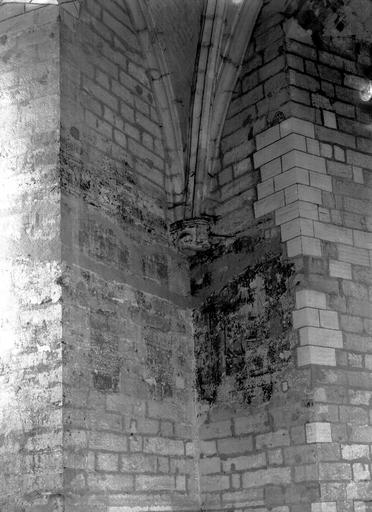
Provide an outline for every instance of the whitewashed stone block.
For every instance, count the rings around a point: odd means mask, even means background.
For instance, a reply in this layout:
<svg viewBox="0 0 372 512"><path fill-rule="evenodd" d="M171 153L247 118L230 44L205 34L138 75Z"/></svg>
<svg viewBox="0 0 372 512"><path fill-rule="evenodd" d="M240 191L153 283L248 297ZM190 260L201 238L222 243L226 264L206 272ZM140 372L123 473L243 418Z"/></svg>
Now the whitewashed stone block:
<svg viewBox="0 0 372 512"><path fill-rule="evenodd" d="M306 433L306 443L313 443L332 442L331 428L331 424L328 422L312 422L305 425Z"/></svg>

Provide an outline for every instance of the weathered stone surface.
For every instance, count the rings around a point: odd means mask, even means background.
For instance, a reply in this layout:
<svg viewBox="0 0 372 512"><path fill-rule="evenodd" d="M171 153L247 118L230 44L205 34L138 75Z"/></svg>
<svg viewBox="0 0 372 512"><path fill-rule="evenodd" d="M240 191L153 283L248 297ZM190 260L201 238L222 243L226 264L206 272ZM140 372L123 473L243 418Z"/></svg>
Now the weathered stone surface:
<svg viewBox="0 0 372 512"><path fill-rule="evenodd" d="M135 26L133 13L148 9L147 2L130 9L126 1L43 1L35 2L1 2L0 23L0 290L0 510L6 512L131 512L217 510L292 512L366 512L371 498L371 382L372 360L371 186L370 107L368 98L370 58L361 42L342 42L319 30L323 4L311 14L303 3L291 11L275 0L265 1L238 79L224 126L213 127L222 137L209 182L207 243L197 244L198 236L190 237L199 253L187 259L172 245L168 223L182 214L182 192L170 194L171 185L184 170L172 168L166 110L179 111L184 134L191 90L192 61L185 64L174 56L195 54L199 23L192 24L180 35L186 5L173 1L174 24L167 25L172 13L166 1L154 0L150 6L163 35ZM161 48L174 76L161 76L184 89L177 99L157 87L160 63L149 57L155 37L163 41L184 41L184 47ZM226 24L221 25L221 41L228 44L234 17L243 3L222 3ZM203 6L197 2L190 10L189 19L197 20ZM171 195L175 211L167 211ZM225 64L239 68L224 55ZM200 55L212 50L207 44Z"/></svg>

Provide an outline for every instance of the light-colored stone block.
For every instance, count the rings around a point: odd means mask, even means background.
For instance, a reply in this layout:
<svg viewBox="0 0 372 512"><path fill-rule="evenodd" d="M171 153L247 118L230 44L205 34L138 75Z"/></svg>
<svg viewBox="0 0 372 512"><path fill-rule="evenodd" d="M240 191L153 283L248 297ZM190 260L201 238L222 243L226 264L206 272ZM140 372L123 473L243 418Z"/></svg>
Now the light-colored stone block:
<svg viewBox="0 0 372 512"><path fill-rule="evenodd" d="M309 219L298 218L281 225L281 233L282 241L286 241L301 235L312 237L314 236L313 221Z"/></svg>
<svg viewBox="0 0 372 512"><path fill-rule="evenodd" d="M257 196L259 200L268 196L274 193L274 183L272 179L269 179L257 185Z"/></svg>
<svg viewBox="0 0 372 512"><path fill-rule="evenodd" d="M310 138L306 138L307 148L307 152L315 155L320 156L320 144L318 140Z"/></svg>
<svg viewBox="0 0 372 512"><path fill-rule="evenodd" d="M342 262L335 260L330 260L329 264L330 276L345 279L352 279L351 263Z"/></svg>
<svg viewBox="0 0 372 512"><path fill-rule="evenodd" d="M300 341L301 345L306 345L319 346L333 348L343 348L343 341L342 332L334 329L330 329L313 327L304 327L299 330L300 336Z"/></svg>
<svg viewBox="0 0 372 512"><path fill-rule="evenodd" d="M338 258L341 261L346 262L357 265L365 266L370 267L370 262L369 253L367 249L350 246L339 244L337 244Z"/></svg>
<svg viewBox="0 0 372 512"><path fill-rule="evenodd" d="M336 160L340 161L345 162L345 151L341 148L340 147L335 145L334 148L334 156Z"/></svg>
<svg viewBox="0 0 372 512"><path fill-rule="evenodd" d="M275 177L274 180L275 190L280 190L295 184L301 183L302 184L309 185L309 173L307 170L295 167Z"/></svg>
<svg viewBox="0 0 372 512"><path fill-rule="evenodd" d="M278 158L266 164L261 166L260 170L261 180L264 181L273 177L281 173L282 171L281 160L282 159Z"/></svg>
<svg viewBox="0 0 372 512"><path fill-rule="evenodd" d="M293 257L299 255L304 255L316 257L322 257L320 241L318 239L305 236L300 236L287 241L287 252L289 257Z"/></svg>
<svg viewBox="0 0 372 512"><path fill-rule="evenodd" d="M325 443L332 442L331 425L329 422L312 422L305 425L306 433L306 441L308 444L313 443Z"/></svg>
<svg viewBox="0 0 372 512"><path fill-rule="evenodd" d="M314 188L303 184L299 184L293 186L286 190L286 202L288 203L297 200L313 203L318 205L322 204L322 198L320 189Z"/></svg>
<svg viewBox="0 0 372 512"><path fill-rule="evenodd" d="M320 241L315 238L305 236L301 236L302 250L302 254L304 255L316 257L320 257L322 256L321 247Z"/></svg>
<svg viewBox="0 0 372 512"><path fill-rule="evenodd" d="M300 167L312 171L322 173L326 173L326 166L324 158L320 157L296 150L294 150L289 152L282 157L282 164L283 172L293 167Z"/></svg>
<svg viewBox="0 0 372 512"><path fill-rule="evenodd" d="M367 168L368 170L371 166L371 155L351 150L347 150L347 162L362 168Z"/></svg>
<svg viewBox="0 0 372 512"><path fill-rule="evenodd" d="M336 366L336 360L335 349L316 346L302 346L297 349L297 363L299 367L310 365L332 366Z"/></svg>
<svg viewBox="0 0 372 512"><path fill-rule="evenodd" d="M342 458L346 460L368 459L369 457L369 446L364 444L350 444L348 445L341 445L341 450Z"/></svg>
<svg viewBox="0 0 372 512"><path fill-rule="evenodd" d="M333 154L332 147L331 145L325 143L321 143L320 146L320 155L326 158L332 158Z"/></svg>
<svg viewBox="0 0 372 512"><path fill-rule="evenodd" d="M320 221L328 223L331 222L331 218L330 211L329 209L325 208L319 206L318 210L319 214L319 219Z"/></svg>
<svg viewBox="0 0 372 512"><path fill-rule="evenodd" d="M292 313L293 317L293 327L296 329L301 327L310 326L320 327L319 314L319 310L314 308L301 308L303 309L296 310Z"/></svg>
<svg viewBox="0 0 372 512"><path fill-rule="evenodd" d="M336 116L334 112L326 111L328 110L323 110L323 115L324 125L330 128L337 129L337 123Z"/></svg>
<svg viewBox="0 0 372 512"><path fill-rule="evenodd" d="M306 151L306 141L304 136L293 133L269 145L258 151L254 155L254 165L256 169L260 167L264 164L281 156L292 150L299 149L297 150Z"/></svg>
<svg viewBox="0 0 372 512"><path fill-rule="evenodd" d="M297 201L278 209L275 213L275 219L276 225L280 225L296 218L301 217L309 219L318 220L318 206L314 204L301 201Z"/></svg>
<svg viewBox="0 0 372 512"><path fill-rule="evenodd" d="M254 203L255 218L259 218L262 216L274 211L278 209L284 205L284 195L283 191L279 191Z"/></svg>
<svg viewBox="0 0 372 512"><path fill-rule="evenodd" d="M371 476L368 462L357 462L352 465L352 468L354 481L369 481L371 480Z"/></svg>
<svg viewBox="0 0 372 512"><path fill-rule="evenodd" d="M330 502L332 501L328 502L322 502L312 503L311 506L311 512L337 512L337 509L336 502Z"/></svg>
<svg viewBox="0 0 372 512"><path fill-rule="evenodd" d="M357 183L363 184L364 182L364 178L363 169L357 166L352 166L353 174L353 180Z"/></svg>
<svg viewBox="0 0 372 512"><path fill-rule="evenodd" d="M320 323L321 327L331 329L339 329L339 324L338 313L334 311L326 310L322 310L319 312L320 316Z"/></svg>
<svg viewBox="0 0 372 512"><path fill-rule="evenodd" d="M293 257L304 254L303 253L302 244L300 235L296 237L291 239L287 242L287 253L288 257Z"/></svg>
<svg viewBox="0 0 372 512"><path fill-rule="evenodd" d="M358 230L353 230L354 239L354 243L356 247L359 247L368 249L372 249L372 233L362 231ZM371 159L372 161L372 156Z"/></svg>
<svg viewBox="0 0 372 512"><path fill-rule="evenodd" d="M315 172L311 172L309 173L310 177L310 184L312 187L319 188L319 189L327 191L332 192L332 177L327 175Z"/></svg>
<svg viewBox="0 0 372 512"><path fill-rule="evenodd" d="M318 222L314 222L314 228L315 236L323 240L334 242L339 242L352 245L353 243L353 233L351 229L345 228L331 224L324 223Z"/></svg>
<svg viewBox="0 0 372 512"><path fill-rule="evenodd" d="M221 472L221 461L220 457L209 457L205 458L201 458L200 461L200 468L201 474L210 474L217 473Z"/></svg>
<svg viewBox="0 0 372 512"><path fill-rule="evenodd" d="M281 137L279 126L280 125L276 125L272 127L259 134L257 134L256 139L256 146L257 150L261 150L260 149L269 145L280 139Z"/></svg>
<svg viewBox="0 0 372 512"><path fill-rule="evenodd" d="M280 125L280 133L282 138L291 133L297 133L314 139L315 135L314 124L308 121L303 120L295 117L290 117L282 122Z"/></svg>

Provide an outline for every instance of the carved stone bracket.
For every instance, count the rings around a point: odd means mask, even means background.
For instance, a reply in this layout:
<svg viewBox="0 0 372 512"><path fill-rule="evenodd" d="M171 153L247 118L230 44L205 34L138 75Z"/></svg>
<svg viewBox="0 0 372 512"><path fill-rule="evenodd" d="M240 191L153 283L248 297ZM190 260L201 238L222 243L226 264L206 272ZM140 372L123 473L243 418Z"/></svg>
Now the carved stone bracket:
<svg viewBox="0 0 372 512"><path fill-rule="evenodd" d="M174 243L179 250L186 255L192 255L198 252L206 250L210 247L210 240L211 220L208 218L198 217L200 218L192 218L178 221L171 225L171 233Z"/></svg>

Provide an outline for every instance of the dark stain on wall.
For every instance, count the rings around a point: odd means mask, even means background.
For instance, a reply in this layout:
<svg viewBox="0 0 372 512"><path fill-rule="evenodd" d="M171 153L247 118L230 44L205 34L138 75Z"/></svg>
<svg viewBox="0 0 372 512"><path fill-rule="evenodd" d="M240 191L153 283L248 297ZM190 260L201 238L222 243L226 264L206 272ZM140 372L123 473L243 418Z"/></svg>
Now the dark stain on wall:
<svg viewBox="0 0 372 512"><path fill-rule="evenodd" d="M95 388L100 391L111 392L117 392L119 383L120 371L122 362L119 356L118 345L119 340L115 332L116 323L114 312L99 309L91 313L90 318L91 337L92 343L91 355L93 364L93 383Z"/></svg>
<svg viewBox="0 0 372 512"><path fill-rule="evenodd" d="M343 52L359 53L361 47L368 47L372 42L372 10L370 0L286 0L285 13L296 18L300 26L306 30L310 30L312 35L312 40L317 47L326 49L330 47L337 48ZM364 16L360 17L360 12L363 12Z"/></svg>
<svg viewBox="0 0 372 512"><path fill-rule="evenodd" d="M196 364L196 385L200 399L212 403L216 400L222 386L228 385L228 398L246 404L269 401L275 388L275 376L292 362L292 350L294 342L291 313L293 309L294 266L279 253L268 250L258 255L255 262L246 266L236 275L231 268L231 276L221 288L213 290L194 311ZM254 238L237 239L224 253L235 252L250 253L257 244ZM201 256L201 262L214 259L210 253ZM220 246L216 253L221 254Z"/></svg>

